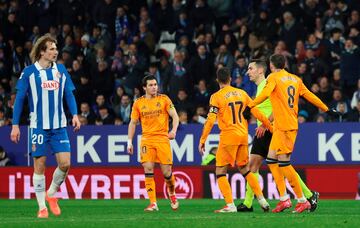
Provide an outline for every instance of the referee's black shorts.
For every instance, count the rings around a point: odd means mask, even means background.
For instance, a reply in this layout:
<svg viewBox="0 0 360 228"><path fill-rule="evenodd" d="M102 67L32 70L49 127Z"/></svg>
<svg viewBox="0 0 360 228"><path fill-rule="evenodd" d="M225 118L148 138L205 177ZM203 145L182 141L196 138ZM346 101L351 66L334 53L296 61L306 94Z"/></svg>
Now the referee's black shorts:
<svg viewBox="0 0 360 228"><path fill-rule="evenodd" d="M251 151L250 153L252 154L256 154L261 156L266 159L268 152L272 136L272 134L271 132L267 130L262 138L258 138L255 136L253 141Z"/></svg>

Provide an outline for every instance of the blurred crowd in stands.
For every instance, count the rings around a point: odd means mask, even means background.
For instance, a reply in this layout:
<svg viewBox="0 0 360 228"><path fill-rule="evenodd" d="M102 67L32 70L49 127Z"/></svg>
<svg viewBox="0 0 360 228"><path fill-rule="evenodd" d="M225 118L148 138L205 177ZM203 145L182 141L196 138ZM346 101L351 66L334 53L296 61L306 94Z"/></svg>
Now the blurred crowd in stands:
<svg viewBox="0 0 360 228"><path fill-rule="evenodd" d="M225 66L232 70L232 85L245 90L251 97L255 96L256 86L247 76L247 65L251 59L267 59L272 53L280 53L286 56L288 70L302 78L306 86L330 107L335 108L343 115L338 119L332 120L304 100L300 100L299 115L299 123L308 122L351 121L359 122L360 104L360 1L355 0L97 0L0 0L0 126L10 125L16 91L15 86L23 68L31 64L29 53L36 39L43 34L48 33L57 38L59 51L58 62L64 64L68 70L76 87L75 92L82 124L104 125L109 124L121 125L129 122L132 102L143 94L141 80L145 72L149 72L158 78L160 92L169 95L176 107L182 124L193 123L204 123L208 109L209 97L218 89L215 79L216 69ZM28 120L28 111L24 109L21 123L26 124Z"/></svg>

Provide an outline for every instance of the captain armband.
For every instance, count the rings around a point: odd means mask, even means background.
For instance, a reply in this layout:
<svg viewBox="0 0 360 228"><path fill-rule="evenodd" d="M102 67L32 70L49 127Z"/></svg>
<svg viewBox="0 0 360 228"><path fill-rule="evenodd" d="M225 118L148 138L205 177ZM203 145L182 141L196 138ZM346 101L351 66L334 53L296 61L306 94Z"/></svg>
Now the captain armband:
<svg viewBox="0 0 360 228"><path fill-rule="evenodd" d="M209 113L212 113L217 114L219 110L219 108L214 106L210 106L209 111Z"/></svg>

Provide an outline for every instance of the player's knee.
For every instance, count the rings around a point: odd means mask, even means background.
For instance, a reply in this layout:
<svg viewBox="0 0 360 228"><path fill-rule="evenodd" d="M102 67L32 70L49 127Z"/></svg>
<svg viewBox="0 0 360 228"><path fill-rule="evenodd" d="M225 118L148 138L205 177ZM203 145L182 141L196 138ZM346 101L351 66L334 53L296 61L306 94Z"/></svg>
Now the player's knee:
<svg viewBox="0 0 360 228"><path fill-rule="evenodd" d="M169 165L163 165L161 169L162 169L162 172L165 178L170 177L171 177L172 171L172 167Z"/></svg>
<svg viewBox="0 0 360 228"><path fill-rule="evenodd" d="M258 171L258 167L257 164L250 164L250 171L255 173L256 172Z"/></svg>
<svg viewBox="0 0 360 228"><path fill-rule="evenodd" d="M281 161L290 161L291 160L290 157L291 159L291 154L280 154L282 155L278 155L278 160Z"/></svg>
<svg viewBox="0 0 360 228"><path fill-rule="evenodd" d="M171 179L172 173L170 170L163 173L165 179L169 179L167 180Z"/></svg>
<svg viewBox="0 0 360 228"><path fill-rule="evenodd" d="M44 174L46 166L45 161L36 160L34 164L34 169L35 173L40 174Z"/></svg>
<svg viewBox="0 0 360 228"><path fill-rule="evenodd" d="M34 167L34 172L38 174L44 174L45 172L45 164L39 164L35 166Z"/></svg>
<svg viewBox="0 0 360 228"><path fill-rule="evenodd" d="M60 162L58 165L61 170L65 172L68 171L69 167L70 169L70 161L66 161L64 162Z"/></svg>
<svg viewBox="0 0 360 228"><path fill-rule="evenodd" d="M154 171L152 167L145 167L144 165L144 172L147 173L153 173Z"/></svg>
<svg viewBox="0 0 360 228"><path fill-rule="evenodd" d="M246 176L250 171L249 166L245 165L245 166L238 167L239 172L244 176L245 175Z"/></svg>

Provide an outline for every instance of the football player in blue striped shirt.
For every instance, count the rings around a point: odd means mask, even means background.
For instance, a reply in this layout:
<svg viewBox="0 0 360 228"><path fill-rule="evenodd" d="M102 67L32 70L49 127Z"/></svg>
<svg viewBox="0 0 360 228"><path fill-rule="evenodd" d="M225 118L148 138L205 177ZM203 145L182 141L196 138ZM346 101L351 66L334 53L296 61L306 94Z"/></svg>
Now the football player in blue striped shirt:
<svg viewBox="0 0 360 228"><path fill-rule="evenodd" d="M63 105L63 98L65 97L69 110L72 116L72 124L75 131L80 130L80 122L77 116L77 107L73 91L75 88L67 71L64 65L56 63L58 53L56 40L49 35L44 35L37 40L30 54L33 64L24 69L16 85L17 92L14 106L13 117L13 122L11 134L11 140L17 144L20 139L19 121L25 97L28 97L30 113L31 154L34 161L33 185L39 207L38 218L48 218L48 211L44 200L47 201L53 214L57 216L62 213L58 205L57 200L54 196L60 186L66 178L70 165L70 144L66 129L67 122ZM56 158L58 165L54 172L51 184L47 192L45 192L45 165L48 147L50 147Z"/></svg>

